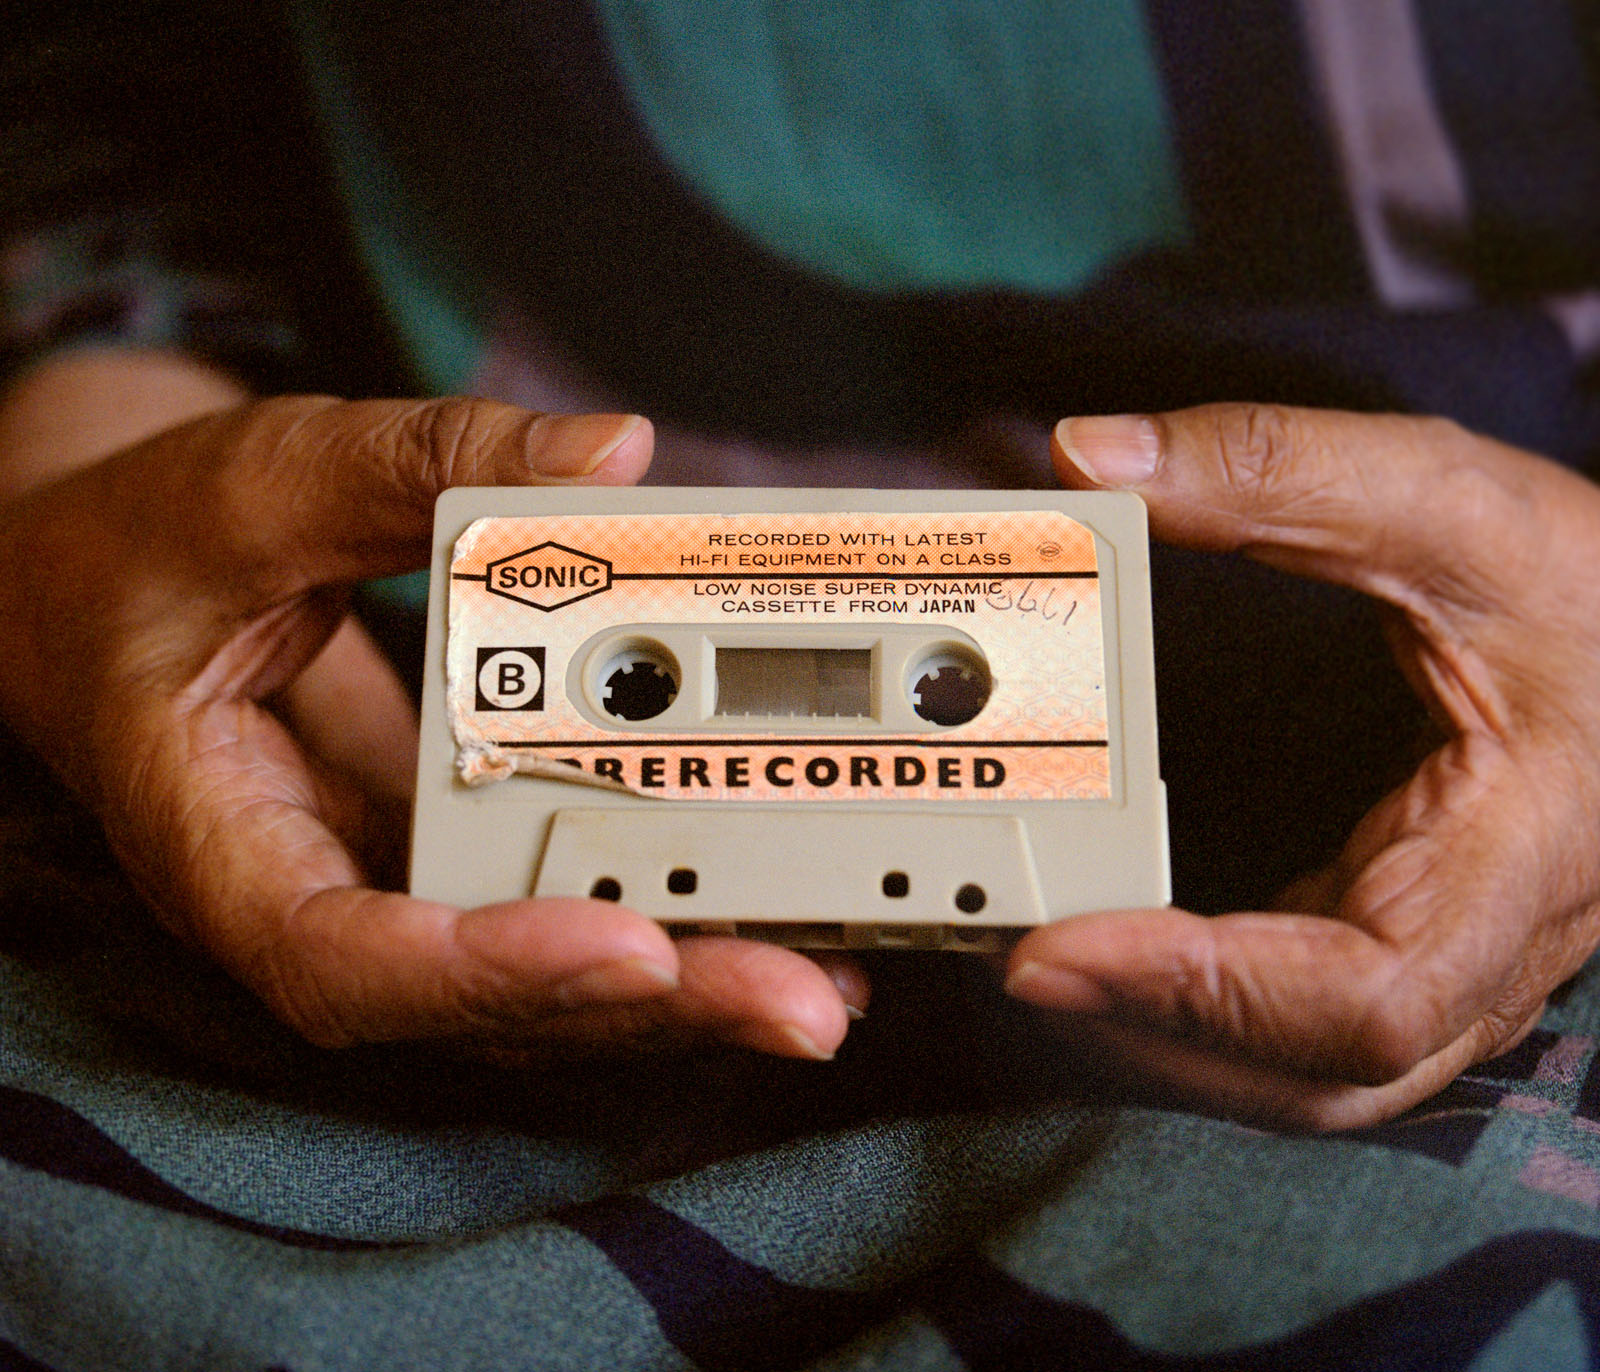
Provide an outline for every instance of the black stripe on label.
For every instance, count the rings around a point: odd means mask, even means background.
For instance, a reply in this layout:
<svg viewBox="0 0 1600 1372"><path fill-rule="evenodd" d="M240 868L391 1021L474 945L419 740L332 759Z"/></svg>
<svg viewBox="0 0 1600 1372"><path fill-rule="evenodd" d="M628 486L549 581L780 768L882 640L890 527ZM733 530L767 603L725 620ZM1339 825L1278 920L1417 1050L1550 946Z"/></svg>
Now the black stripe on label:
<svg viewBox="0 0 1600 1372"><path fill-rule="evenodd" d="M748 572L613 573L612 581L710 581L727 582L761 580L811 580L856 578L876 581L951 582L967 580L984 581L1017 580L1098 579L1098 571L994 571L984 568L942 573L893 573L870 568L837 568L821 571L784 568L773 568ZM456 577L482 581L481 577Z"/></svg>
<svg viewBox="0 0 1600 1372"><path fill-rule="evenodd" d="M944 740L925 742L916 738L865 736L852 738L822 737L760 737L712 738L696 735L690 736L611 739L592 741L520 741L485 740L489 745L504 748L552 748L583 749L623 747L809 747L897 747L936 750L940 748L1109 748L1108 739L995 741L985 740Z"/></svg>

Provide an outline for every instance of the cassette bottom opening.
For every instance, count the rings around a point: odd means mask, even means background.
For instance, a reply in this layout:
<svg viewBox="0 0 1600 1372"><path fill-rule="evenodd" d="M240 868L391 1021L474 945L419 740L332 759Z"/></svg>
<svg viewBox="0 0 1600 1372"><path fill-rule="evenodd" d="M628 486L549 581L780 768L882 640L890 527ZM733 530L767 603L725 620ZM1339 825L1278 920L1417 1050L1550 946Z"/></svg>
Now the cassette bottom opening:
<svg viewBox="0 0 1600 1372"><path fill-rule="evenodd" d="M773 924L710 921L694 923L668 921L662 926L675 937L699 934L746 938L798 949L827 949L851 951L894 949L976 952L1000 952L1015 942L1017 932L986 927L853 924L821 921Z"/></svg>
<svg viewBox="0 0 1600 1372"><path fill-rule="evenodd" d="M647 811L579 807L556 811L531 893L536 896L587 896L618 901L678 931L736 934L797 947L850 948L943 948L983 952L1003 945L1003 931L1046 922L1046 913L1025 828L1014 816L933 815L834 809L802 813L768 808L698 806Z"/></svg>

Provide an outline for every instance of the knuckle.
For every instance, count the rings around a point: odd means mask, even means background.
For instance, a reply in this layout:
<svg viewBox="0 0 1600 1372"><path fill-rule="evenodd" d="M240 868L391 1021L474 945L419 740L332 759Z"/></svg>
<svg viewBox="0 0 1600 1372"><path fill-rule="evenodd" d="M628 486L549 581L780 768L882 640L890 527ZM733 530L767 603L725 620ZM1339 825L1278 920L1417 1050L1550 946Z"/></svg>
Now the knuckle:
<svg viewBox="0 0 1600 1372"><path fill-rule="evenodd" d="M1473 1063L1480 1063L1493 1059L1511 1051L1535 1028L1543 1012L1546 1001L1544 996L1524 994L1516 1000L1491 1008L1473 1028Z"/></svg>
<svg viewBox="0 0 1600 1372"><path fill-rule="evenodd" d="M322 1048L347 1048L364 1038L356 1029L347 996L337 989L328 969L327 950L318 947L311 925L291 920L254 950L242 977L276 1018L308 1042Z"/></svg>
<svg viewBox="0 0 1600 1372"><path fill-rule="evenodd" d="M1418 586L1434 600L1474 616L1500 616L1532 587L1551 581L1568 582L1564 568L1550 564L1565 552L1557 535L1571 494L1564 481L1550 482L1551 465L1528 461L1442 416L1407 420L1409 446L1425 458L1430 538L1421 540L1412 574Z"/></svg>
<svg viewBox="0 0 1600 1372"><path fill-rule="evenodd" d="M1409 420L1417 446L1441 452L1458 452L1475 445L1481 441L1456 420L1443 415L1420 415Z"/></svg>
<svg viewBox="0 0 1600 1372"><path fill-rule="evenodd" d="M1308 444L1307 428L1295 411L1282 405L1217 405L1210 410L1215 442L1225 480L1230 486L1255 504L1274 504Z"/></svg>
<svg viewBox="0 0 1600 1372"><path fill-rule="evenodd" d="M345 1023L317 978L306 967L285 968L264 984L258 982L256 988L269 1011L290 1029L314 1046L333 1049L351 1046L361 1039Z"/></svg>
<svg viewBox="0 0 1600 1372"><path fill-rule="evenodd" d="M395 436L417 453L416 475L420 484L426 490L442 489L457 483L474 456L473 430L475 421L471 402L454 396L416 406L395 430Z"/></svg>
<svg viewBox="0 0 1600 1372"><path fill-rule="evenodd" d="M1295 1055L1297 1009L1260 969L1251 962L1222 956L1209 928L1202 923L1175 956L1168 970L1168 995L1161 1016L1166 1028L1182 1039L1231 1052L1242 1047L1289 1059Z"/></svg>
<svg viewBox="0 0 1600 1372"><path fill-rule="evenodd" d="M396 459L404 468L411 454L415 455L409 465L419 490L430 497L449 487L474 483L481 478L492 451L516 422L526 422L526 415L511 407L469 398L450 397L413 406L396 427Z"/></svg>
<svg viewBox="0 0 1600 1372"><path fill-rule="evenodd" d="M1175 956L1170 972L1169 1003L1165 1010L1172 1028L1184 1036L1204 1040L1230 1040L1245 1037L1247 1033L1247 997L1237 975L1228 975L1220 965L1214 940L1206 936L1210 932L1202 928L1183 944Z"/></svg>
<svg viewBox="0 0 1600 1372"><path fill-rule="evenodd" d="M207 510L205 522L183 521L184 536L204 555L224 556L240 583L275 588L281 577L281 546L285 532L303 526L320 497L326 475L321 453L307 450L304 433L308 419L339 403L329 396L286 396L269 398L198 423L190 447L194 488L190 496Z"/></svg>
<svg viewBox="0 0 1600 1372"><path fill-rule="evenodd" d="M404 494L430 499L446 486L472 481L492 446L525 413L512 407L460 396L414 401L341 401L331 397L302 395L266 399L206 422L216 424L199 447L225 514L230 501L241 507L235 513L252 516L244 525L259 521L262 491L271 491L275 508L293 514L297 502L318 499L324 492L330 465L346 459L353 449L364 453Z"/></svg>
<svg viewBox="0 0 1600 1372"><path fill-rule="evenodd" d="M440 1000L445 1020L467 1032L488 1033L515 1031L526 1027L539 1017L529 997L519 995L513 978L491 967L475 966L467 970L452 972L440 986Z"/></svg>
<svg viewBox="0 0 1600 1372"><path fill-rule="evenodd" d="M1285 1013L1273 988L1252 962L1222 956L1210 926L1201 922L1177 952L1169 972L1170 998L1166 1008L1167 1026L1184 1038L1225 1048L1254 1044L1285 1051L1286 1026L1292 1022L1292 1014Z"/></svg>

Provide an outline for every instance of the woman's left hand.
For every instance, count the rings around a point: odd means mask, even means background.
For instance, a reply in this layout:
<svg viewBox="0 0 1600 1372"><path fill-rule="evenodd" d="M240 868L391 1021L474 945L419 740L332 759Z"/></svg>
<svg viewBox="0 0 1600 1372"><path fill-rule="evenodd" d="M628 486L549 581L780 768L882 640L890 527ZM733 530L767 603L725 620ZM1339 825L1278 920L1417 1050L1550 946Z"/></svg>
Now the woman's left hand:
<svg viewBox="0 0 1600 1372"><path fill-rule="evenodd" d="M1536 1023L1549 992L1573 974L1600 941L1600 488L1553 463L1438 421L1224 404L1160 416L1074 419L1057 426L1054 451L1061 478L1072 487L1133 489L1147 501L1154 536L1190 548L1242 553L1291 572L1357 588L1386 604L1399 663L1448 736L1411 779L1368 813L1331 866L1292 887L1277 910L1205 918L1175 909L1114 911L1070 918L1031 933L1013 950L1008 989L1054 1013L1145 1078L1213 1110L1300 1128L1341 1129L1371 1124L1424 1100L1473 1063L1507 1050Z"/></svg>

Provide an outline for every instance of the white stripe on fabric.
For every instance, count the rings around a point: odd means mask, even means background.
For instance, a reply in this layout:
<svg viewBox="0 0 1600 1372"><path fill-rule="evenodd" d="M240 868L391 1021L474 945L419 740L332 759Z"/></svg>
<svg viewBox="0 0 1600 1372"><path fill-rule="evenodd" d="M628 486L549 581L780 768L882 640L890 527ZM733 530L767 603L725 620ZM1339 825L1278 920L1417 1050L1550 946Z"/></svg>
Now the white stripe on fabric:
<svg viewBox="0 0 1600 1372"><path fill-rule="evenodd" d="M1562 331L1575 357L1581 360L1590 360L1600 355L1600 290L1585 290L1549 298L1542 303L1546 312Z"/></svg>
<svg viewBox="0 0 1600 1372"><path fill-rule="evenodd" d="M1400 310L1448 308L1472 302L1475 293L1466 271L1464 245L1469 229L1470 205L1464 175L1433 99L1421 34L1411 0L1296 0L1312 65L1317 78L1374 289L1385 303Z"/></svg>

